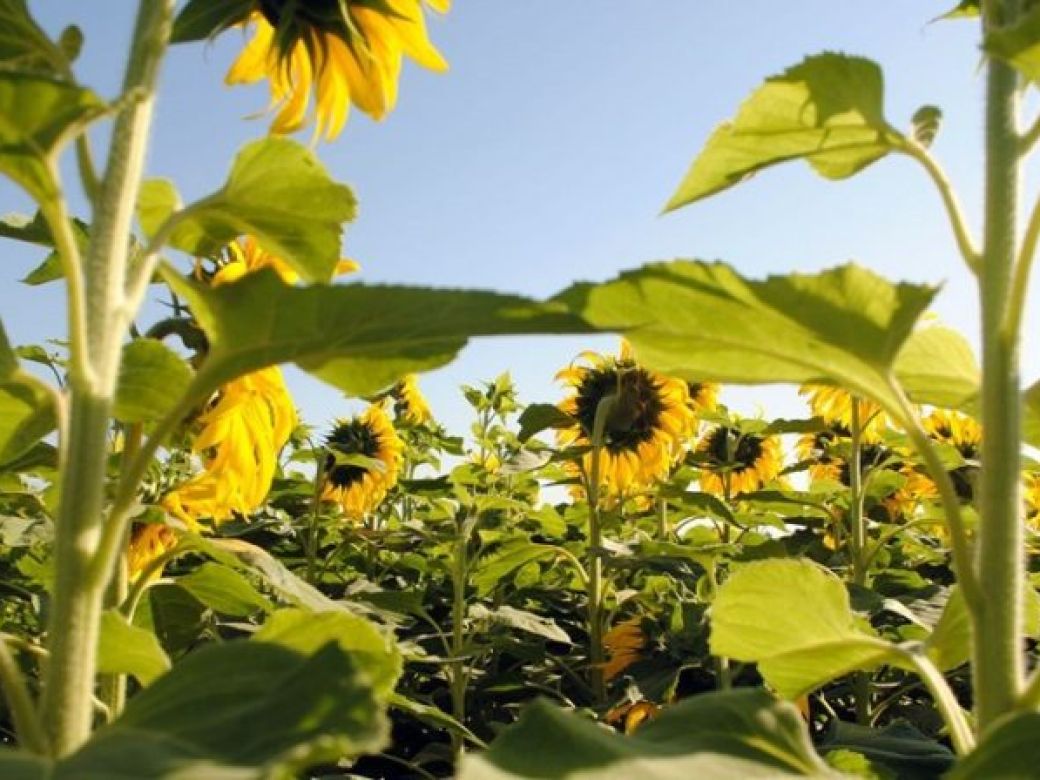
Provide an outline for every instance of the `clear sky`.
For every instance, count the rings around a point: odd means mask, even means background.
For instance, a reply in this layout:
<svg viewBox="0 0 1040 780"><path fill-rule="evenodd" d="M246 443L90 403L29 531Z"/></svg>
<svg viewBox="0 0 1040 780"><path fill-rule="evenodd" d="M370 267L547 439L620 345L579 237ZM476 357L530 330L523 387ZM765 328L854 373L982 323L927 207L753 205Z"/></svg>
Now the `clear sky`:
<svg viewBox="0 0 1040 780"><path fill-rule="evenodd" d="M975 296L954 249L937 195L914 163L898 157L885 160L848 182L826 182L798 163L778 168L706 202L663 217L658 213L714 125L733 114L738 104L763 78L824 49L873 57L885 70L887 117L904 127L918 105L937 104L946 116L934 149L951 176L978 231L983 84L974 22L927 24L954 0L836 2L829 0L710 2L706 0L457 0L449 16L431 19L431 37L452 65L447 74L433 74L406 63L397 111L378 125L355 110L341 138L317 150L333 176L352 185L361 204L359 219L346 232L344 254L361 262L365 280L489 288L546 297L577 279L604 279L648 261L678 257L727 260L747 275L816 270L853 259L890 278L947 283L935 310L976 342ZM211 45L177 46L166 64L148 172L173 178L187 200L218 187L237 147L266 132L267 120L246 118L267 106L266 88L223 87L223 75L243 43L242 34L231 31ZM525 401L554 401L561 396L551 377L581 349L617 343L603 339L516 338L476 341L451 366L424 376L421 384L439 416L457 433L470 423L457 387L511 370ZM29 0L46 29L56 31L72 20L87 33L80 78L108 98L116 94L135 4L124 0ZM16 282L40 259L39 252L5 243L0 273L0 314L16 344L64 334L60 287L30 289ZM290 385L307 421L320 425L349 408L336 391L291 371ZM770 412L799 413L789 394L754 390L724 395L746 413L761 399ZM1040 373L1036 352L1037 315L1029 311L1024 359L1027 381ZM28 210L24 197L0 183L0 212Z"/></svg>

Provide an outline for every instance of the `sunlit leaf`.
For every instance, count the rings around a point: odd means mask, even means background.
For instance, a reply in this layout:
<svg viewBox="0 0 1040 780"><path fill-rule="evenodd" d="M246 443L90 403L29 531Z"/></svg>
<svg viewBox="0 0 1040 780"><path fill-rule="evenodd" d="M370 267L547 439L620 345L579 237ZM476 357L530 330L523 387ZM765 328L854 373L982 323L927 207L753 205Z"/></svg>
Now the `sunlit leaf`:
<svg viewBox="0 0 1040 780"><path fill-rule="evenodd" d="M329 642L335 643L370 681L375 695L383 701L390 695L402 671L402 658L393 640L368 619L342 611L314 612L302 609L285 609L275 612L253 636L253 641L269 642L303 653L312 653Z"/></svg>
<svg viewBox="0 0 1040 780"><path fill-rule="evenodd" d="M893 284L857 265L847 265L816 274L791 274L758 281L745 279L724 263L679 261L649 265L601 285L577 284L557 297L578 314L600 329L622 331L635 350L640 361L658 371L692 381L712 381L753 384L831 382L890 405L894 404L888 379L892 365L920 316L937 291L934 287L904 283Z"/></svg>
<svg viewBox="0 0 1040 780"><path fill-rule="evenodd" d="M691 778L770 778L794 776L831 777L835 776L814 752L804 724L795 706L778 702L761 690L747 689L694 696L669 707L631 736L621 736L573 712L568 712L538 700L527 708L517 723L504 731L485 753L465 755L459 775L460 780L518 780L523 777L549 780L630 780L637 777L658 780L687 780Z"/></svg>
<svg viewBox="0 0 1040 780"><path fill-rule="evenodd" d="M192 378L192 372L186 361L157 339L141 338L129 342L124 348L116 397L114 415L122 422L144 422L159 419L175 405L187 388Z"/></svg>
<svg viewBox="0 0 1040 780"><path fill-rule="evenodd" d="M289 362L353 395L374 395L407 373L435 368L450 362L471 336L488 335L586 332L590 328L559 305L542 304L521 297L490 292L386 286L372 287L362 285L295 287L284 285L273 271L265 269L234 283L209 288L168 272L164 278L189 305L209 339L210 351L197 376L196 387L213 388L241 374L273 364Z"/></svg>
<svg viewBox="0 0 1040 780"><path fill-rule="evenodd" d="M756 663L764 679L781 695L794 699L831 680L857 669L869 669L899 660L892 645L880 639L858 624L851 610L848 593L843 582L831 572L807 560L769 560L747 564L736 570L721 587L712 605L710 645L712 654Z"/></svg>
<svg viewBox="0 0 1040 780"><path fill-rule="evenodd" d="M899 353L895 363L895 372L910 400L917 404L929 404L954 409L969 410L977 398L980 385L980 371L973 350L965 338L955 330L941 325L930 324L919 328L912 333Z"/></svg>
<svg viewBox="0 0 1040 780"><path fill-rule="evenodd" d="M177 584L189 592L201 603L220 614L238 617L245 617L261 611L266 613L274 608L271 602L258 591L246 577L232 568L213 562L207 562L185 575L177 578Z"/></svg>
<svg viewBox="0 0 1040 780"><path fill-rule="evenodd" d="M10 177L39 202L53 197L56 187L52 172L58 153L64 145L106 109L104 102L90 91L49 77L0 70L0 172Z"/></svg>
<svg viewBox="0 0 1040 780"><path fill-rule="evenodd" d="M150 631L131 625L125 616L115 610L107 610L102 614L98 653L98 671L103 674L132 674L145 686L170 669L170 661L155 635Z"/></svg>
<svg viewBox="0 0 1040 780"><path fill-rule="evenodd" d="M490 594L504 578L521 567L531 562L556 558L560 553L554 545L540 544L521 539L509 544L502 549L479 560L472 576L472 582L479 595L484 596Z"/></svg>
<svg viewBox="0 0 1040 780"><path fill-rule="evenodd" d="M808 58L780 75L768 79L742 105L735 119L716 128L665 209L674 210L737 184L764 168L789 160L804 159L820 174L831 179L847 178L896 148L903 137L886 122L883 113L883 80L880 68L870 60L836 53L825 53Z"/></svg>
<svg viewBox="0 0 1040 780"><path fill-rule="evenodd" d="M500 625L519 631L553 641L570 644L571 640L568 634L551 619L508 605L504 605L492 610L481 604L472 604L469 609L469 617L486 622L491 625Z"/></svg>
<svg viewBox="0 0 1040 780"><path fill-rule="evenodd" d="M519 419L520 429L518 434L520 441L526 441L535 435L547 429L565 428L573 426L575 422L571 416L560 410L557 406L550 404L530 404L522 412Z"/></svg>
<svg viewBox="0 0 1040 780"><path fill-rule="evenodd" d="M170 245L194 256L211 256L239 236L252 235L262 248L290 264L307 281L329 281L341 256L342 224L354 218L356 202L350 188L332 180L312 150L290 139L273 137L247 144L236 156L226 183L220 190L188 206L170 238ZM138 218L145 233L152 237L170 215L181 209L180 199L172 184L165 180L150 180L143 183L138 202Z"/></svg>

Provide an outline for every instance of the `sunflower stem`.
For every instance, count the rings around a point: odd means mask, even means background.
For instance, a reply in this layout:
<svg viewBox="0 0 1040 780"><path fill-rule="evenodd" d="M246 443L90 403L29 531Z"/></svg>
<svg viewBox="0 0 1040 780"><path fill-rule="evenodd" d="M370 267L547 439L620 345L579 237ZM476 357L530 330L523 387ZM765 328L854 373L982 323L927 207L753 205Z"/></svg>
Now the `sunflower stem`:
<svg viewBox="0 0 1040 780"><path fill-rule="evenodd" d="M30 752L44 756L49 752L46 735L44 731L23 674L9 647L7 638L0 635L0 685L9 709L21 747Z"/></svg>
<svg viewBox="0 0 1040 780"><path fill-rule="evenodd" d="M865 587L867 582L867 560L866 527L863 512L862 431L858 396L850 394L850 425L851 455L849 465L850 499L849 515L850 523L849 551L852 562L852 581L855 586ZM871 718L871 686L869 673L862 671L853 674L856 721L861 725L869 725Z"/></svg>
<svg viewBox="0 0 1040 780"><path fill-rule="evenodd" d="M986 597L978 610L973 628L973 681L978 729L983 733L1014 706L1023 686L1023 596L1024 574L1023 537L1019 496L1020 431L1020 392L1017 320L1013 332L1002 327L1012 291L1021 167L1017 126L1020 95L1018 74L1010 65L995 57L987 58L985 201L983 260L979 285L982 327L981 464L979 507L981 519L978 535L978 582L985 583ZM1018 0L985 0L982 11L985 32L1014 24L1021 10Z"/></svg>
<svg viewBox="0 0 1040 780"><path fill-rule="evenodd" d="M316 466L308 527L306 547L306 581L312 585L316 585L316 572L318 541L320 529L320 509L321 497L325 481L325 458L319 455Z"/></svg>
<svg viewBox="0 0 1040 780"><path fill-rule="evenodd" d="M471 525L463 514L456 518L455 539L452 572L452 629L450 650L452 659L450 666L450 690L452 706L452 715L457 722L464 725L466 714L466 698L467 678L466 663L463 656L465 646L466 586L468 567L468 538ZM461 734L451 731L452 752L457 767L464 751L464 740Z"/></svg>
<svg viewBox="0 0 1040 780"><path fill-rule="evenodd" d="M136 96L124 105L114 126L105 174L95 202L90 243L83 267L83 322L70 321L70 350L74 361L69 383L71 397L67 457L60 479L61 497L57 514L54 551L56 575L48 631L50 658L44 675L40 714L51 752L59 758L74 751L87 740L92 729L97 646L102 603L113 565L93 576L101 542L108 429L120 363L122 338L131 317L125 304L124 284L133 211L143 170L159 67L168 43L174 0L141 0L124 82L124 94ZM54 214L61 230L67 221Z"/></svg>
<svg viewBox="0 0 1040 780"><path fill-rule="evenodd" d="M607 697L603 669L605 661L603 642L603 607L604 589L603 585L602 532L599 510L601 471L601 459L607 421L617 404L619 395L613 393L603 397L597 405L593 424L591 461L586 489L589 506L589 537L587 570L588 574L587 598L588 603L589 655L589 679L596 705L602 705Z"/></svg>

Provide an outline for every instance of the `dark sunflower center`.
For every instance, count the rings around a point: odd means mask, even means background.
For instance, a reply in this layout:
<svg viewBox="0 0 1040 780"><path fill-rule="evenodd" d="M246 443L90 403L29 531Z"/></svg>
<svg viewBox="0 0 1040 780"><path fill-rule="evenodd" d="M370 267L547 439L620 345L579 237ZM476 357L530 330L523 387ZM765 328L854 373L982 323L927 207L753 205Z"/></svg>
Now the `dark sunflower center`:
<svg viewBox="0 0 1040 780"><path fill-rule="evenodd" d="M736 465L741 470L753 467L763 452L764 438L753 434L743 434L737 429L726 427L719 427L712 433L708 443L707 451L715 462L721 465Z"/></svg>
<svg viewBox="0 0 1040 780"><path fill-rule="evenodd" d="M356 454L374 458L378 456L381 442L378 434L371 429L366 423L360 420L354 420L337 426L328 437L326 445L330 450L346 455ZM336 463L335 453L331 452L326 456L325 469L328 480L336 487L345 488L361 480L368 470L362 466L351 464Z"/></svg>
<svg viewBox="0 0 1040 780"><path fill-rule="evenodd" d="M661 395L661 387L648 372L629 362L622 362L616 366L589 370L578 387L576 399L576 416L587 438L592 439L597 409L601 400L611 394L617 394L617 401L604 426L604 444L610 452L633 451L641 443L651 440L658 431L658 424L665 407Z"/></svg>
<svg viewBox="0 0 1040 780"><path fill-rule="evenodd" d="M337 23L342 24L343 20L342 5L340 0L258 0L259 10L272 27L278 27L283 21L328 30L334 29Z"/></svg>
<svg viewBox="0 0 1040 780"><path fill-rule="evenodd" d="M878 467L887 460L891 454L890 450L882 445L876 444L866 444L861 446L860 455L860 468L862 473ZM851 478L849 466L848 462L842 462L840 473L840 480L843 485L851 485Z"/></svg>

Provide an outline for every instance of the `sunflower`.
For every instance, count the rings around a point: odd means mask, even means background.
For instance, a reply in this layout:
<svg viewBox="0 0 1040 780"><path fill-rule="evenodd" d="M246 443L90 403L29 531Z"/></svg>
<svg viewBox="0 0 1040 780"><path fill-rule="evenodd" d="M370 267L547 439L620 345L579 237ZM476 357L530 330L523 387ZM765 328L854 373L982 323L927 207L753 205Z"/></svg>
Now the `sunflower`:
<svg viewBox="0 0 1040 780"><path fill-rule="evenodd" d="M609 659L603 666L603 679L608 682L616 677L634 663L642 658L648 644L648 639L642 627L642 618L638 616L620 622L604 634L602 643Z"/></svg>
<svg viewBox="0 0 1040 780"><path fill-rule="evenodd" d="M912 519L924 502L938 498L939 494L937 486L927 475L910 464L905 464L898 470L906 479L902 486L893 493L882 500L882 504L886 510L891 520L904 519Z"/></svg>
<svg viewBox="0 0 1040 780"><path fill-rule="evenodd" d="M755 491L779 476L783 461L780 442L776 436L764 436L743 432L736 428L720 425L712 428L698 441L697 450L706 456L705 461L701 463L700 486L703 491L717 495L733 497L743 493Z"/></svg>
<svg viewBox="0 0 1040 780"><path fill-rule="evenodd" d="M177 543L177 533L170 527L162 524L150 523L136 526L131 535L130 543L127 552L127 562L130 580L135 581L151 563L174 548ZM157 571L152 576L156 577L161 573Z"/></svg>
<svg viewBox="0 0 1040 780"><path fill-rule="evenodd" d="M973 500L975 492L975 482L978 471L978 462L981 452L982 428L974 419L967 415L954 411L943 409L935 409L921 421L931 439L954 447L966 463L949 472L958 497L967 504Z"/></svg>
<svg viewBox="0 0 1040 780"><path fill-rule="evenodd" d="M433 419L432 411L418 386L417 377L413 374L408 374L391 389L390 393L393 403L395 418L410 425L422 425Z"/></svg>
<svg viewBox="0 0 1040 780"><path fill-rule="evenodd" d="M847 391L841 388L824 385L807 384L799 388L799 395L808 396L808 402L813 415L819 417L827 424L847 436L851 432L852 420L852 406L853 396ZM879 442L888 423L887 416L876 403L865 399L857 399L857 406L862 442Z"/></svg>
<svg viewBox="0 0 1040 780"><path fill-rule="evenodd" d="M572 388L574 393L559 403L558 408L574 420L574 424L556 431L559 446L591 447L597 409L604 398L613 395L617 399L604 425L599 474L604 497L614 498L642 490L667 477L669 470L681 454L685 443L693 433L696 423L686 383L651 371L637 365L625 344L618 358L587 352L579 356L591 365L573 364L557 373L556 378ZM594 452L583 454L581 467L574 463L567 464L568 473L591 475ZM581 497L585 493L579 488L574 494Z"/></svg>
<svg viewBox="0 0 1040 780"><path fill-rule="evenodd" d="M300 278L299 274L285 261L261 248L252 236L245 236L229 244L225 249L226 260L213 275L210 281L213 286L218 286L238 280L248 274L264 268L272 268L287 285L296 285ZM344 258L337 263L334 273L339 275L359 270L360 266L355 261Z"/></svg>
<svg viewBox="0 0 1040 780"><path fill-rule="evenodd" d="M361 520L381 502L388 490L396 484L402 460L403 445L386 413L379 404L373 404L361 415L348 420L339 421L329 436L326 444L329 451L324 467L325 479L322 500L337 502L350 520ZM373 463L345 463L337 459L337 455L344 456L358 455L370 459Z"/></svg>
<svg viewBox="0 0 1040 780"><path fill-rule="evenodd" d="M690 399L691 406L696 414L714 411L717 407L720 387L717 383L707 382L688 382L687 387Z"/></svg>
<svg viewBox="0 0 1040 780"><path fill-rule="evenodd" d="M231 85L268 79L272 108L276 113L271 130L277 134L293 133L313 121L308 112L312 90L315 96L315 134L331 140L338 136L346 122L351 102L374 119L381 119L395 106L398 81L404 54L430 70L445 71L448 64L427 38L423 0L285 0L258 0L258 7L246 21L255 27L254 35L229 70L225 81ZM425 4L442 13L449 11L450 0L426 0Z"/></svg>

